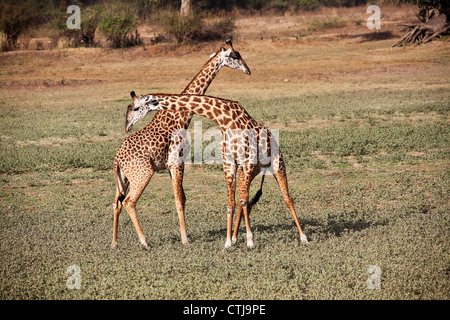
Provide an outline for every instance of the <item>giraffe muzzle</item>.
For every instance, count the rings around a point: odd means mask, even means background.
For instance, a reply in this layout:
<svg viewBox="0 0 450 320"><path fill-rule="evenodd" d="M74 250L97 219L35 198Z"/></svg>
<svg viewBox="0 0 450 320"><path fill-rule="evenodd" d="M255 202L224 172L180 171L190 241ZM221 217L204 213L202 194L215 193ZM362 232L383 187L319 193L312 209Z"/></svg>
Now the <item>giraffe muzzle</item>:
<svg viewBox="0 0 450 320"><path fill-rule="evenodd" d="M128 133L131 129L133 127L133 123L129 122L128 121L125 125L125 132Z"/></svg>

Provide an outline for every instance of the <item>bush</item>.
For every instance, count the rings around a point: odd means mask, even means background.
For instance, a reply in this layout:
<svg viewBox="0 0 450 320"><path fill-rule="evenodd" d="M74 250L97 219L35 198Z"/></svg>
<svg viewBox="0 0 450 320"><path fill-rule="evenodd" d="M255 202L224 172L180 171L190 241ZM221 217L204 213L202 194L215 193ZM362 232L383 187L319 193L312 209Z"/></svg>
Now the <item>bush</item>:
<svg viewBox="0 0 450 320"><path fill-rule="evenodd" d="M64 15L57 20L57 24L61 35L65 37L69 40L69 45L74 47L85 46L93 46L96 44L95 39L95 33L100 21L101 17L101 8L98 6L92 6L86 8L82 10L81 25L81 29L68 29L66 23L69 13Z"/></svg>
<svg viewBox="0 0 450 320"><path fill-rule="evenodd" d="M319 8L321 4L320 0L297 0L296 4L297 8L305 10L311 10Z"/></svg>
<svg viewBox="0 0 450 320"><path fill-rule="evenodd" d="M117 1L115 4L108 4L102 14L102 17L99 24L99 30L103 32L109 41L111 41L112 46L116 48L122 48L140 44L141 40L136 27L139 21L137 13L134 9Z"/></svg>
<svg viewBox="0 0 450 320"><path fill-rule="evenodd" d="M233 32L234 34L235 26L234 19L230 17L223 17L216 20L209 24L205 24L201 34L194 40L203 41L215 41L232 38Z"/></svg>
<svg viewBox="0 0 450 320"><path fill-rule="evenodd" d="M2 43L2 50L14 50L17 46L17 41L20 35L24 32L34 23L39 19L39 11L35 2L34 1L12 2L4 1L0 3L0 29L6 36L6 42Z"/></svg>
<svg viewBox="0 0 450 320"><path fill-rule="evenodd" d="M196 14L192 14L181 17L179 13L175 12L176 13L171 13L161 14L158 19L158 21L165 33L169 35L174 37L178 43L185 42L195 37L196 34L200 33L203 27L203 23L200 17Z"/></svg>
<svg viewBox="0 0 450 320"><path fill-rule="evenodd" d="M235 28L234 19L227 17L219 18L213 22L207 23L204 22L200 15L195 13L185 16L181 16L178 12L174 13L162 14L158 20L164 31L169 35L175 38L178 43L197 41L212 41L221 40L231 37Z"/></svg>

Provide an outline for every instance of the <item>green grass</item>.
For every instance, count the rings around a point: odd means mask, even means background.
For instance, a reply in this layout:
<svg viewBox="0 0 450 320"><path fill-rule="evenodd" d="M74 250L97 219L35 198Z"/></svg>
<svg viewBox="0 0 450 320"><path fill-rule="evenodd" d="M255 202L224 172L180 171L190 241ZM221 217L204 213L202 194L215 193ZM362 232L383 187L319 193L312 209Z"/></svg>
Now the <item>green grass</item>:
<svg viewBox="0 0 450 320"><path fill-rule="evenodd" d="M237 245L224 251L226 190L220 166L203 166L214 169L201 172L196 169L186 172L187 220L190 245L181 245L170 180L166 173L157 173L138 205L139 217L151 247L150 253L140 249L134 228L124 210L121 217L119 231L119 251L110 251L114 181L110 170L111 160L120 140L113 132L118 125L107 121L106 110L88 120L102 122L103 128L88 124L79 128L61 126L58 117L26 133L13 125L7 126L2 142L0 191L1 258L1 297L5 299L211 299L394 299L413 299L448 298L448 167L448 126L443 117L438 121L379 120L369 121L364 117L334 122L328 127L281 131L280 142L287 162L291 192L296 202L303 227L310 240L308 245L300 244L296 228L273 179L268 179L262 199L251 214L256 246L253 250L246 250L243 226ZM368 265L378 265L382 271L382 290L369 290L366 286ZM72 264L81 268L82 290L68 290L66 270ZM46 112L38 111L22 116L23 123L48 116ZM78 111L64 115L69 119L88 117L88 111ZM327 113L318 112L310 117L328 119ZM423 156L410 155L410 151L423 152ZM258 177L251 191L256 191ZM104 137L99 132L112 132Z"/></svg>
<svg viewBox="0 0 450 320"><path fill-rule="evenodd" d="M225 189L220 176L194 173L186 174L186 193L189 199L187 221L191 243L185 247L180 243L169 178L161 173L155 176L152 187L139 203L140 220L148 237L150 253L139 248L135 230L125 212L121 217L119 233L119 250L111 251L109 247L112 224L110 199L114 196L110 172L87 170L70 170L63 173L36 173L4 178L2 182L1 221L2 259L1 278L2 298L26 299L113 298L138 299L238 299L244 297L252 299L373 299L386 298L391 299L446 298L448 262L445 258L448 242L445 230L448 226L448 215L443 202L447 192L448 175L441 175L438 169L419 175L401 166L387 170L380 170L375 177L367 179L367 173L338 171L339 176L310 171L291 175L291 188L300 212L302 223L311 241L308 245L300 244L295 226L271 178L266 185L264 196L253 212L252 222L256 244L253 250L246 250L242 229L238 244L229 250L223 250L225 227ZM378 265L382 271L382 290L373 291L366 288L368 265ZM72 264L81 268L82 290L68 290L66 270ZM204 199L203 192L215 193L215 197Z"/></svg>
<svg viewBox="0 0 450 320"><path fill-rule="evenodd" d="M315 157L311 152L316 151L336 154L336 161L341 161L343 156L376 156L389 154L399 161L410 159L408 152L433 150L430 155L437 159L444 159L448 156L449 135L447 121L450 98L446 89L398 93L387 90L383 92L360 92L356 95L339 91L335 94L324 93L317 95L265 100L253 99L242 99L241 103L250 113L256 119L270 127L278 128L280 123L284 126L280 143L284 153L296 162L300 161L299 167L307 167ZM0 142L0 173L19 173L38 170L62 170L72 168L93 168L103 170L111 168L111 160L121 141L126 136L123 132L123 122L115 119L122 119L124 100L104 102L111 105L96 112L90 111L96 108L96 104L87 104L81 107L69 106L65 109L39 105L31 108L27 106L12 106L1 110L3 126ZM324 127L314 127L301 130L298 126L309 121L314 122L320 120ZM203 121L203 129L216 127L212 121L196 116L193 121ZM148 120L143 120L137 128L144 126ZM46 123L37 127L36 123ZM382 98L374 99L381 94Z"/></svg>
<svg viewBox="0 0 450 320"><path fill-rule="evenodd" d="M448 116L450 109L450 92L446 89L416 90L405 90L401 91L385 89L371 90L360 90L338 91L330 93L308 94L292 97L260 99L247 99L243 97L239 100L249 111L253 117L269 122L282 122L286 121L299 122L318 118L322 119L343 120L355 118L362 119L373 117L399 115L410 116L417 113L437 114Z"/></svg>
<svg viewBox="0 0 450 320"><path fill-rule="evenodd" d="M310 241L308 245L301 244L297 230L274 179L267 178L260 202L251 210L255 249L246 249L243 223L237 244L224 251L226 227L226 186L220 166L193 166L185 173L186 219L190 245L181 245L170 177L165 171L155 174L137 206L138 216L151 250L141 249L134 227L124 209L120 218L118 250L111 251L114 180L111 168L113 156L124 137L123 124L130 79L77 87L31 88L13 87L0 95L0 299L449 299L449 169L448 83L438 75L422 80L423 74L396 77L395 87L372 88L380 73L359 78L358 89L353 89L354 75L345 73L339 81L305 89L294 81L274 84L260 76L256 67L255 79L233 87L237 80L225 72L215 82L211 93L239 100L254 118L268 126L280 130L280 144L287 166L289 185L302 226ZM80 266L81 290L68 290L66 269L72 265ZM367 268L372 265L381 268L381 290L367 289ZM413 55L412 49L402 49L400 65L418 60L433 65L425 50ZM141 92L150 92L155 88L141 84L135 78L132 87ZM376 48L374 43L360 49L349 46L336 47L341 52ZM274 49L277 59L289 58L290 51ZM320 55L329 48L318 46L305 49ZM158 83L168 79L167 88L176 88L172 73ZM264 58L254 59L252 63L266 69ZM187 56L201 66L204 57ZM252 195L257 190L260 180L257 176L251 190ZM164 57L169 62L180 63L178 57ZM214 127L211 122L203 120L203 129ZM424 80L430 83L414 88L413 84ZM274 85L269 94L263 92L268 85ZM135 130L150 121L149 115ZM390 60L390 53L376 53ZM320 65L329 61L317 56ZM342 70L353 67L342 62Z"/></svg>

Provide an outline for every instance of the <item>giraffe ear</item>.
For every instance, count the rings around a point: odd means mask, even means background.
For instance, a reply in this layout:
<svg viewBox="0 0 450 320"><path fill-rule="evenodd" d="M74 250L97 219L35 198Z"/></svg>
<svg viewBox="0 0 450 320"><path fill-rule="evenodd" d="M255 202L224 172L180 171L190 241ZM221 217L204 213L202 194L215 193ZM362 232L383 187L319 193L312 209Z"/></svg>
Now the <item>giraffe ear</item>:
<svg viewBox="0 0 450 320"><path fill-rule="evenodd" d="M232 42L231 39L228 39L224 42L227 44L231 46L232 46Z"/></svg>
<svg viewBox="0 0 450 320"><path fill-rule="evenodd" d="M136 98L137 100L137 97L134 91L132 91L131 90L130 95L133 101L135 101Z"/></svg>

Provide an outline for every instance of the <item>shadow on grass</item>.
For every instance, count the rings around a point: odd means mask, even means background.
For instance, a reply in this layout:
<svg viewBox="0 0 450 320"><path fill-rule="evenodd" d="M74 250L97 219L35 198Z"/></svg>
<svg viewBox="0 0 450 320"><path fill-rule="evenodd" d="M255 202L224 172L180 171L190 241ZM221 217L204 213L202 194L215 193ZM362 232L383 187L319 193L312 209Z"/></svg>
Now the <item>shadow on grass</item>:
<svg viewBox="0 0 450 320"><path fill-rule="evenodd" d="M343 233L354 232L359 232L366 229L374 227L387 225L389 221L365 221L361 219L353 221L337 220L330 220L326 223L322 223L317 220L306 220L304 219L300 221L303 230L308 237L317 234L327 237L326 238L334 236L339 237L343 235ZM290 223L282 223L274 225L268 225L256 224L252 226L252 231L260 233L275 233L281 231L287 231L296 229L295 222ZM214 241L217 235L226 236L226 227L219 230L209 231L206 236L207 241ZM239 232L245 232L245 225L242 219Z"/></svg>
<svg viewBox="0 0 450 320"><path fill-rule="evenodd" d="M362 43L374 41L386 40L396 38L396 37L392 32L388 30L389 31L376 32L372 32L359 34L353 35L345 35L344 37L353 39L354 38L361 38L360 42L358 43Z"/></svg>
<svg viewBox="0 0 450 320"><path fill-rule="evenodd" d="M387 225L389 221L380 221L376 222L372 221L356 220L357 221L334 220L329 221L325 224L321 223L317 221L309 221L304 223L309 230L309 234L322 234L327 236L331 236L340 237L343 233L352 232L357 232L374 227Z"/></svg>

